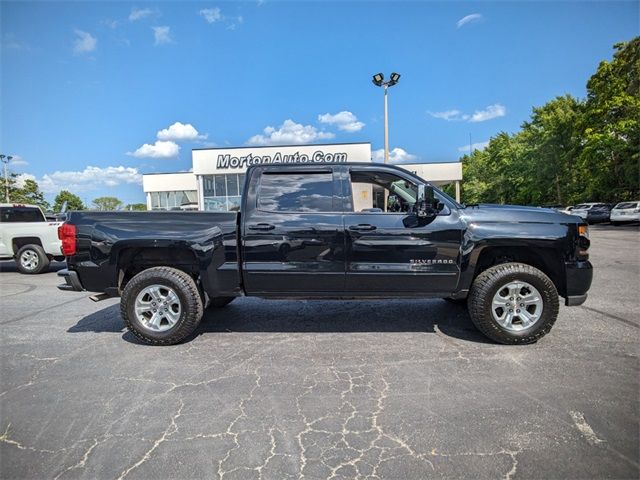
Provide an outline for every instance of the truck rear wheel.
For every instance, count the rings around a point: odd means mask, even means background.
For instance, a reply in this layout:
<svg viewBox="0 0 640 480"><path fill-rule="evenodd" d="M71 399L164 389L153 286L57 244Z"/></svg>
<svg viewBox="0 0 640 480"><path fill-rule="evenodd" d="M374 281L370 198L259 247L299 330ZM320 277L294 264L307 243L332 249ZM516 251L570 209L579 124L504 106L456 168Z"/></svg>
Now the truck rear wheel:
<svg viewBox="0 0 640 480"><path fill-rule="evenodd" d="M199 291L194 279L184 272L170 267L155 267L143 271L132 278L127 284L123 292L121 300L121 315L128 329L137 337L146 343L158 345L170 345L179 343L191 335L200 323L203 313L203 305Z"/></svg>
<svg viewBox="0 0 640 480"><path fill-rule="evenodd" d="M496 342L504 344L528 344L536 342L550 331L557 318L559 307L558 294L554 284L543 272L529 265L518 263L505 263L490 268L480 274L474 281L469 296L468 308L471 319L477 328L485 335Z"/></svg>
<svg viewBox="0 0 640 480"><path fill-rule="evenodd" d="M42 272L48 268L50 261L44 250L40 245L34 244L30 244L24 246L19 249L16 255L16 262L18 270L22 273L27 274L37 274Z"/></svg>

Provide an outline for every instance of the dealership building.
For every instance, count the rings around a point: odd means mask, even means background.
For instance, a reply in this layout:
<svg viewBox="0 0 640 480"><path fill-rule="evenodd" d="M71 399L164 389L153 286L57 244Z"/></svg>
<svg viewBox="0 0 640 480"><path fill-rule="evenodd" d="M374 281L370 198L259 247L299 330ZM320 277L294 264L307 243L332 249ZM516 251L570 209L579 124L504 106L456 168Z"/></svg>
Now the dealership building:
<svg viewBox="0 0 640 480"><path fill-rule="evenodd" d="M246 170L249 166L259 164L311 163L342 162L372 162L371 143L353 143L227 148L205 148L192 150L193 171L143 175L143 185L148 210L169 210L174 209L220 211L230 211L239 209L242 189ZM462 166L458 161L449 163L421 163L396 165L414 173L437 186L455 184L456 198L459 201ZM372 192L370 188L353 193L356 200L364 206L371 202Z"/></svg>

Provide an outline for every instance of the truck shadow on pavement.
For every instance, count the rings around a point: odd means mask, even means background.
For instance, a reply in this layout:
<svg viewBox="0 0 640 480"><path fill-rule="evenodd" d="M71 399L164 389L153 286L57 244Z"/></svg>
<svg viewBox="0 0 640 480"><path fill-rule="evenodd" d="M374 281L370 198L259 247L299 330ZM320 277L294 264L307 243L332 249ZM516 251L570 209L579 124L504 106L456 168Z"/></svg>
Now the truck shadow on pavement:
<svg viewBox="0 0 640 480"><path fill-rule="evenodd" d="M18 273L19 271L14 260L7 260L5 261L0 261L0 272L7 272ZM40 275L45 274L51 272L56 272L66 267L66 263L62 262L52 261L49 266L48 269L36 275ZM24 275L28 277L30 275Z"/></svg>
<svg viewBox="0 0 640 480"><path fill-rule="evenodd" d="M450 304L440 299L428 300L325 301L280 301L252 299L239 299L223 309L207 309L197 330L184 343L206 334L245 333L391 333L413 332L431 333L477 343L492 343L475 329L464 306ZM68 329L69 333L93 332L100 333L123 333L122 338L130 343L143 344L136 337L125 329L119 310L119 305L115 304L82 318L78 323Z"/></svg>

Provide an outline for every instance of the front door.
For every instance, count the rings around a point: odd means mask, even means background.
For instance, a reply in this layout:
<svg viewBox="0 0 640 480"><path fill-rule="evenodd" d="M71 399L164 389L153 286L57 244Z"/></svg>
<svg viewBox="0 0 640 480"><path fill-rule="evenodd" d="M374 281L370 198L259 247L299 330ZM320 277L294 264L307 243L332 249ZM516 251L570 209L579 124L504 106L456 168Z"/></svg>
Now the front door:
<svg viewBox="0 0 640 480"><path fill-rule="evenodd" d="M342 293L345 286L344 230L342 216L342 201L338 194L341 185L336 182L331 168L315 169L302 168L298 171L266 167L253 174L251 189L256 194L249 199L252 205L247 205L243 222L243 265L245 290L252 295L295 296L301 294L308 296Z"/></svg>
<svg viewBox="0 0 640 480"><path fill-rule="evenodd" d="M459 276L459 252L461 241L461 226L456 212L447 206L426 225L405 227L404 221L413 207L417 193L417 185L411 176L402 177L395 171L376 171L371 167L351 168L350 177L355 206L350 213L345 213L346 245L346 292L360 293L365 292L373 296L431 294L451 292L456 288ZM366 203L367 187L371 193L371 204Z"/></svg>

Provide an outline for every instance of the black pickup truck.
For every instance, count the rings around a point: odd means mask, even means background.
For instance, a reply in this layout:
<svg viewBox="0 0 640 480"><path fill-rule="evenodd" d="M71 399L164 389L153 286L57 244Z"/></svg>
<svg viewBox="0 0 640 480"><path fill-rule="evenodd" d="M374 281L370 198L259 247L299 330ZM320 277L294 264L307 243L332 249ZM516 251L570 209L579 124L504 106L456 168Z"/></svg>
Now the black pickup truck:
<svg viewBox="0 0 640 480"><path fill-rule="evenodd" d="M58 273L67 281L59 289L98 292L94 300L121 295L121 315L128 328L139 338L150 344L177 344L193 333L207 307L222 307L241 295L290 299L443 298L453 303L467 303L470 317L478 329L493 340L505 344L533 343L550 331L557 317L560 295L568 306L583 304L592 280L592 267L588 259L588 227L580 218L541 208L489 205L461 205L417 176L399 167L367 163L339 163L331 164L276 164L252 166L247 171L240 212L72 212L59 231L68 268Z"/></svg>

